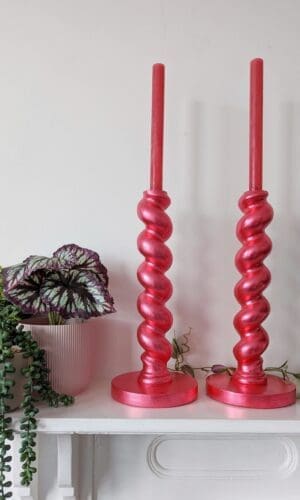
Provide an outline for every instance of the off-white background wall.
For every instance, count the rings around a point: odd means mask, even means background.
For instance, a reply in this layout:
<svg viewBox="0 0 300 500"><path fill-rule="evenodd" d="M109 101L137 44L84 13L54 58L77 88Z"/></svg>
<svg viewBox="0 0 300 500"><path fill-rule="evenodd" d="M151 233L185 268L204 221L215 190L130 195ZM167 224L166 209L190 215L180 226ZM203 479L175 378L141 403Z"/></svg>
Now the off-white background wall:
<svg viewBox="0 0 300 500"><path fill-rule="evenodd" d="M197 364L232 360L231 349L237 338L232 326L232 317L237 309L232 290L238 278L232 261L238 246L235 236L235 225L240 215L237 206L238 198L247 187L248 153L248 65L251 58L263 57L265 61L265 188L269 190L275 216L270 231L275 246L268 262L274 278L267 294L272 303L272 314L266 325L271 335L271 345L265 358L268 363L279 363L288 358L292 367L300 371L298 323L300 318L300 167L300 46L299 42L300 4L298 0L123 0L26 0L1 0L0 5L0 96L1 234L0 261L2 265L14 264L32 253L48 255L63 243L74 242L98 251L109 270L118 313L103 321L101 374L108 375L137 364L135 330L139 320L135 308L136 296L140 288L134 275L141 258L136 249L136 238L142 227L136 216L136 205L148 184L149 158L151 64L164 61L167 69L166 93L165 187L172 198L171 214L175 231L169 243L174 255L174 264L170 273L174 286L174 294L170 303L177 333L193 326L193 362Z"/></svg>
<svg viewBox="0 0 300 500"><path fill-rule="evenodd" d="M238 277L232 260L238 247L235 237L235 223L240 215L237 208L238 197L247 187L248 151L248 62L257 56L265 58L265 181L276 215L270 231L274 239L274 252L269 262L274 280L268 292L273 310L268 324L273 340L267 356L275 361L288 357L296 363L297 324L300 295L298 271L300 176L298 172L300 119L300 49L299 41L300 3L295 0L233 1L95 1L91 0L3 1L0 5L0 155L2 196L0 262L4 265L12 264L32 253L47 255L63 243L74 242L97 250L110 271L112 288L118 311L113 320L136 320L135 301L139 288L134 275L141 258L136 249L136 237L142 227L135 214L137 203L148 184L149 158L151 64L160 60L167 66L166 97L165 186L173 200L170 211L174 224L174 233L170 243L175 258L171 274L175 291L171 302L176 330L180 332L188 326L193 327L200 358L206 361L230 358L231 344L236 339L230 322L237 307L231 291Z"/></svg>
<svg viewBox="0 0 300 500"><path fill-rule="evenodd" d="M273 283L269 290L273 311L268 324L274 340L267 355L274 353L274 361L289 357L297 362L294 345L297 341L297 312L300 296L298 270L300 176L298 172L300 119L300 56L299 41L300 5L298 1L134 1L21 1L2 1L0 5L0 153L2 201L0 262L4 265L12 264L32 253L48 255L63 243L74 242L97 250L110 271L111 287L119 311L113 321L134 318L136 294L139 288L134 275L141 258L136 249L136 237L142 227L135 214L137 202L148 185L151 65L159 60L167 66L166 97L165 186L173 201L170 211L174 224L174 233L170 243L175 258L171 274L175 291L171 302L176 330L180 333L187 326L193 327L201 358L208 360L230 357L231 344L235 338L231 324L233 314L237 308L231 291L238 277L232 260L238 246L235 237L235 223L240 215L237 208L238 197L247 187L248 150L248 62L257 56L265 58L265 181L276 215L270 232L274 238L274 253L269 262L273 275Z"/></svg>

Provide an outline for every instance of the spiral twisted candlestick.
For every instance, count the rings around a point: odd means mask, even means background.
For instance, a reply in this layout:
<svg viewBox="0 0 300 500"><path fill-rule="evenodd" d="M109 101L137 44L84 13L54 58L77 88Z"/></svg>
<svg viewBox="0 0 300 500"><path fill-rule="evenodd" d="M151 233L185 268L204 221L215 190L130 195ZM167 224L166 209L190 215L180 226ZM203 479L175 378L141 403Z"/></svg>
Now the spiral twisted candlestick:
<svg viewBox="0 0 300 500"><path fill-rule="evenodd" d="M138 328L138 341L145 351L142 355L143 369L139 378L140 382L153 385L171 382L171 376L166 364L171 356L171 345L164 336L171 327L173 322L172 313L164 306L172 294L172 285L169 279L164 274L170 267L172 263L172 253L164 243L172 235L172 223L165 211L170 204L170 199L166 193L147 191L138 206L138 216L145 225L145 229L138 238L138 248L146 259L140 266L137 273L140 283L145 288L138 298L138 309L144 320Z"/></svg>
<svg viewBox="0 0 300 500"><path fill-rule="evenodd" d="M234 319L234 326L242 338L234 348L234 354L237 360L237 368L232 377L225 373L212 375L207 378L207 392L209 396L222 402L239 406L258 408L275 408L289 405L295 402L296 392L294 384L271 375L266 376L263 367L262 355L269 343L268 334L261 325L270 312L270 305L262 293L271 281L271 274L263 261L271 252L272 244L270 239L265 233L265 229L273 218L273 211L267 200L267 192L259 189L247 191L240 199L239 205L244 214L237 226L237 235L242 245L236 256L236 266L242 275L241 279L235 287L235 296L242 307Z"/></svg>
<svg viewBox="0 0 300 500"><path fill-rule="evenodd" d="M265 234L265 229L273 218L273 209L266 200L268 193L264 191L248 191L240 198L239 205L244 214L237 226L237 235L243 246L238 252L235 260L237 268L243 276L234 289L236 298L241 305L241 309L234 318L234 325L241 337L234 349L234 354L237 360L238 365L233 377L236 382L244 384L267 384L267 378L262 367L263 361L261 356L268 345L268 334L260 324L267 318L270 311L270 305L266 298L262 295L264 290L270 282L271 278L270 272L263 262L272 249L271 239Z"/></svg>
<svg viewBox="0 0 300 500"><path fill-rule="evenodd" d="M172 315L165 305L172 294L172 284L165 274L172 264L172 255L165 243L172 233L172 224L170 218L165 212L170 203L170 199L165 191L153 189L145 192L143 197L138 206L138 216L146 226L138 238L138 247L145 259L138 269L138 278L144 289L137 301L138 309L144 320L139 326L137 332L138 340L144 351L141 357L143 365L142 371L122 374L114 378L112 382L112 397L122 403L134 406L147 407L170 407L190 403L196 399L198 392L197 382L191 376L180 373L170 372L167 367L167 363L171 356L171 345L165 335L172 325L173 320Z"/></svg>

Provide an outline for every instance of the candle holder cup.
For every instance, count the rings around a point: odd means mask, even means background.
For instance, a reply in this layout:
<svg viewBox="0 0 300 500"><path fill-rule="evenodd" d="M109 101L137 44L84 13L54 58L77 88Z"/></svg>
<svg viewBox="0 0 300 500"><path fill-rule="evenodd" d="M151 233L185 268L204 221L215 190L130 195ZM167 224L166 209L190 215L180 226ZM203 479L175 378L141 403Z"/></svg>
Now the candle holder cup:
<svg viewBox="0 0 300 500"><path fill-rule="evenodd" d="M172 284L165 274L172 264L172 253L165 243L172 233L172 223L165 211L170 203L170 199L165 191L154 189L145 191L143 197L138 206L138 216L145 223L145 228L138 238L138 248L145 258L138 270L138 278L144 290L138 297L138 309L144 320L140 325L137 332L138 340L144 351L141 357L143 364L142 370L123 374L114 378L112 382L112 397L119 402L133 406L156 408L170 407L182 405L192 402L197 398L198 388L196 380L188 375L168 371L167 363L171 356L172 350L170 342L164 337L172 325L173 320L171 312L166 308L165 304L172 295Z"/></svg>

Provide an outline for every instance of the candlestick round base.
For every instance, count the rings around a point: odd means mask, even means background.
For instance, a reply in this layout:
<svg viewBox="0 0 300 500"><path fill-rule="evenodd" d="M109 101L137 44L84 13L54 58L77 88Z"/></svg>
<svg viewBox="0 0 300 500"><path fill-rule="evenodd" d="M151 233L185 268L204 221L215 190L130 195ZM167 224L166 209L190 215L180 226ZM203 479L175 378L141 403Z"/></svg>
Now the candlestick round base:
<svg viewBox="0 0 300 500"><path fill-rule="evenodd" d="M262 409L270 409L288 406L294 404L296 400L296 388L294 384L272 375L267 375L267 384L262 386L253 386L249 387L244 384L239 384L232 380L232 377L226 373L214 374L207 377L206 386L208 396L220 402L232 405L251 408Z"/></svg>
<svg viewBox="0 0 300 500"><path fill-rule="evenodd" d="M188 375L177 373L171 373L171 383L152 386L140 383L138 379L141 372L130 372L115 377L112 381L111 390L111 394L114 399L119 402L131 406L150 408L166 408L184 405L192 402L197 398L198 392L198 385L195 379Z"/></svg>

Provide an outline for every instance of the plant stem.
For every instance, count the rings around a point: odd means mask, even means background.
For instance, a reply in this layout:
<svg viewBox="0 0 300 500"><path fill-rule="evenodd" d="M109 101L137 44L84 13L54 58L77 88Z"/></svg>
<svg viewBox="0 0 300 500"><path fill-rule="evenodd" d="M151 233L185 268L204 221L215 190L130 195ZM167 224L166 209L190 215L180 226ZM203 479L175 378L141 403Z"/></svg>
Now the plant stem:
<svg viewBox="0 0 300 500"><path fill-rule="evenodd" d="M48 313L48 320L50 325L61 325L65 324L65 319L58 313L53 311Z"/></svg>
<svg viewBox="0 0 300 500"><path fill-rule="evenodd" d="M173 351L172 352L172 357L175 361L174 369L171 369L171 371L180 371L186 374L194 376L196 371L202 371L206 373L212 373L217 374L224 373L228 373L228 375L232 376L236 369L235 367L223 365L224 364L215 364L211 366L193 367L191 365L187 364L184 358L184 354L190 351L189 340L189 336L191 333L191 328L187 333L183 335L184 341L179 342L177 338L174 335L172 342ZM289 375L294 377L300 381L300 373L292 372L288 370L288 362L287 360L278 367L267 367L263 370L266 372L276 372L280 374L284 380L289 380Z"/></svg>

